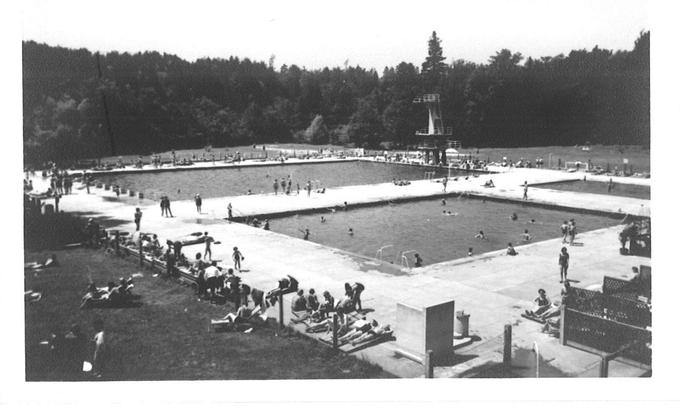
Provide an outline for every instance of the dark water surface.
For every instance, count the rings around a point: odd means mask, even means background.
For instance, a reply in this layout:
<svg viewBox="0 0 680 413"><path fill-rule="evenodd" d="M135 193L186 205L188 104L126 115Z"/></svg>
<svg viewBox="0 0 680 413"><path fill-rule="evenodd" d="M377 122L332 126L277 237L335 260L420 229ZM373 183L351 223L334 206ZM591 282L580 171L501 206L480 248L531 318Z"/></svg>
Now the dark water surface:
<svg viewBox="0 0 680 413"><path fill-rule="evenodd" d="M409 266L413 264L413 254L416 250L424 260L424 265L465 257L469 248L473 247L473 255L506 248L508 241L517 246L526 244L522 235L527 228L534 242L561 237L560 226L564 220L575 218L578 233L616 225L620 221L609 217L546 209L515 204L454 197L449 199L444 207L439 200L414 201L375 207L359 208L341 211L287 217L270 220L271 230L302 239L304 229L310 229L310 241L375 258L380 248L391 244L383 250L382 259L398 264L402 262L401 256L404 251L408 251ZM484 231L488 240L474 238L480 230ZM515 222L509 219L513 212L519 217ZM353 228L354 235L348 235L348 228ZM321 222L322 214L326 220L325 224ZM555 250L556 264L559 250ZM452 215L444 214L443 211L451 211ZM528 222L532 219L536 220L533 224Z"/></svg>
<svg viewBox="0 0 680 413"><path fill-rule="evenodd" d="M194 170L114 174L97 176L97 179L105 183L117 184L123 188L143 192L147 199L153 199L162 194L168 194L173 200L190 199L198 192L204 198L243 195L249 190L256 194L274 192L273 183L275 178L280 180L291 176L294 192L298 183L302 192L307 181L311 180L314 188L333 187L390 182L394 179L419 180L425 179L426 172L435 172L435 177L442 177L447 175L449 171L437 168L407 165L355 161L337 163L284 165ZM451 171L452 176L461 172Z"/></svg>
<svg viewBox="0 0 680 413"><path fill-rule="evenodd" d="M557 190L579 192L610 195L636 198L641 199L650 199L651 190L650 186L629 184L613 183L612 189L608 192L608 182L586 181L579 180L577 181L563 182L541 185L537 185L537 187Z"/></svg>

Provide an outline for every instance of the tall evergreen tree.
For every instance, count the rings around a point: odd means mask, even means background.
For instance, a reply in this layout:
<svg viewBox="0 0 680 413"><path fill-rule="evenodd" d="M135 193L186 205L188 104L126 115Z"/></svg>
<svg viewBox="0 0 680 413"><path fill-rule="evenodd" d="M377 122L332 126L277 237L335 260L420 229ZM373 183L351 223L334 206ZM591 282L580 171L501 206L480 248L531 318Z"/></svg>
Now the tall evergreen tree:
<svg viewBox="0 0 680 413"><path fill-rule="evenodd" d="M441 80L446 71L447 65L444 63L445 59L441 45L441 41L434 30L428 42L428 55L422 65L422 72L426 88L439 88Z"/></svg>

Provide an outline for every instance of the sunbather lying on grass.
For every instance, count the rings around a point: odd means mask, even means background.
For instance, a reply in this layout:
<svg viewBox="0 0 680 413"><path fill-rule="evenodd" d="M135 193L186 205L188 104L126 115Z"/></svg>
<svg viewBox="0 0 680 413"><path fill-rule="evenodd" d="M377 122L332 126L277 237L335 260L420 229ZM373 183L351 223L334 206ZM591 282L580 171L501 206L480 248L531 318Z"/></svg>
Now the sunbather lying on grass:
<svg viewBox="0 0 680 413"><path fill-rule="evenodd" d="M227 314L224 318L210 321L213 326L221 326L231 331L250 326L263 323L266 319L266 315L261 311L261 307L257 306L251 309L244 305L242 305L237 310L236 314L232 313Z"/></svg>
<svg viewBox="0 0 680 413"><path fill-rule="evenodd" d="M90 306L116 306L128 300L131 295L131 290L134 285L131 283L132 277L128 279L121 278L118 286L113 282L109 282L106 288L97 288L94 283L90 283L86 293L82 298L80 307L81 309Z"/></svg>
<svg viewBox="0 0 680 413"><path fill-rule="evenodd" d="M52 254L51 256L45 259L45 261L41 262L33 262L25 263L24 268L27 269L41 269L53 267L59 265L55 254Z"/></svg>

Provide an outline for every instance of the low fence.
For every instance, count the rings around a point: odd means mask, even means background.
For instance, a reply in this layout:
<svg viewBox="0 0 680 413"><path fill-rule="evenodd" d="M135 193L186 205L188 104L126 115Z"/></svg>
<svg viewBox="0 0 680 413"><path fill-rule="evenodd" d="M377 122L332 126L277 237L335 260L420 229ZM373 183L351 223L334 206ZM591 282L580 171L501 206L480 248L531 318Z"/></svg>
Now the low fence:
<svg viewBox="0 0 680 413"><path fill-rule="evenodd" d="M639 301L601 293L602 292L576 288L572 288L569 297L567 308L597 317L637 327L644 328L651 325L651 312L646 304Z"/></svg>
<svg viewBox="0 0 680 413"><path fill-rule="evenodd" d="M652 353L651 346L651 331L644 328L629 325L612 320L599 317L571 309L565 308L562 315L562 328L561 339L563 344L581 348L585 347L599 352L604 356L606 354L617 353L618 357L636 362L646 366L650 366Z"/></svg>
<svg viewBox="0 0 680 413"><path fill-rule="evenodd" d="M563 344L583 349L600 355L604 357L613 358L612 355L647 366L651 366L651 311L644 303L602 293L573 287L568 301L562 310L560 339Z"/></svg>

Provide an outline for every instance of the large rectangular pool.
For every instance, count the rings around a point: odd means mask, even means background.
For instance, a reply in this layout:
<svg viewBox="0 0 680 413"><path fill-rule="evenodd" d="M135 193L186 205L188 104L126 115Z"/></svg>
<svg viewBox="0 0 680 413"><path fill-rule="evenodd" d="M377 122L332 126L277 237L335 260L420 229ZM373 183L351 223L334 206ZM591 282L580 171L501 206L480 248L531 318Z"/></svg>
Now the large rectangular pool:
<svg viewBox="0 0 680 413"><path fill-rule="evenodd" d="M282 180L291 177L295 193L299 183L300 191L304 191L305 183L310 179L314 189L354 185L362 185L389 182L394 179L417 180L425 179L426 173L433 172L435 177L443 177L448 175L448 170L431 167L358 161L309 164L284 164L272 166L254 166L235 168L166 171L137 173L125 173L106 175L98 175L97 179L102 182L145 193L147 198L153 198L157 195L165 194L176 200L192 198L197 192L204 198L220 197L246 194L249 190L254 194L274 192L273 185L274 179ZM451 171L452 176L462 172Z"/></svg>
<svg viewBox="0 0 680 413"><path fill-rule="evenodd" d="M526 244L522 235L527 228L532 238L530 242L540 241L561 237L560 224L574 217L577 227L577 233L617 225L619 221L611 217L539 208L517 204L488 201L461 197L450 197L443 206L440 200L428 200L352 209L345 211L299 215L269 220L271 230L302 239L305 228L310 230L310 241L370 257L378 256L387 261L402 265L402 253L408 251L409 266L413 264L413 253L418 252L426 265L466 257L470 247L474 255L506 248L508 241L516 246ZM486 234L486 241L474 237L481 229ZM611 248L617 248L617 242L613 239ZM516 221L510 218L514 212L517 216ZM555 265L559 251L555 251ZM354 235L348 235L349 227ZM323 215L325 222L320 222Z"/></svg>

